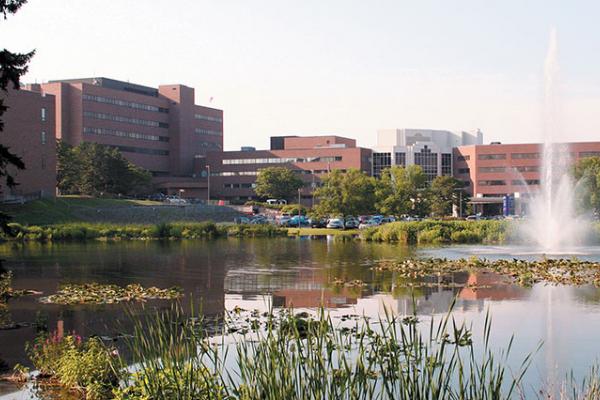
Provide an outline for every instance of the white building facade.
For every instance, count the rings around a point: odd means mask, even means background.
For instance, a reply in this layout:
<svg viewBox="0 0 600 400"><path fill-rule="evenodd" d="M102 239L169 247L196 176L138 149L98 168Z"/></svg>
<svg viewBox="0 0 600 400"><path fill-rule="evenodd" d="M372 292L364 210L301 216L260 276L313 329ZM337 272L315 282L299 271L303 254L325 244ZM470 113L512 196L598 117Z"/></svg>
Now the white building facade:
<svg viewBox="0 0 600 400"><path fill-rule="evenodd" d="M419 129L386 129L377 131L377 146L373 149L372 158L372 175L378 177L383 169L396 165L401 166L418 165L422 167L429 183L438 176L453 176L453 162L452 149L459 146L483 144L483 133L478 130L474 133L462 131L454 132L443 130Z"/></svg>

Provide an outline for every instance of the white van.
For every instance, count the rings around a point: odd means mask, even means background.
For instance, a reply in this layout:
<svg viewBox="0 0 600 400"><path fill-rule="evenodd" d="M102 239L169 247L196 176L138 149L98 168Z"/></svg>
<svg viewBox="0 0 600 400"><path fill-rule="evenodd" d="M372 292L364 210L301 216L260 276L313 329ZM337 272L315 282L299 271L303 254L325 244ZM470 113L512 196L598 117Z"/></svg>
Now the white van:
<svg viewBox="0 0 600 400"><path fill-rule="evenodd" d="M286 205L287 203L288 202L284 199L268 199L266 202L267 204L272 205Z"/></svg>

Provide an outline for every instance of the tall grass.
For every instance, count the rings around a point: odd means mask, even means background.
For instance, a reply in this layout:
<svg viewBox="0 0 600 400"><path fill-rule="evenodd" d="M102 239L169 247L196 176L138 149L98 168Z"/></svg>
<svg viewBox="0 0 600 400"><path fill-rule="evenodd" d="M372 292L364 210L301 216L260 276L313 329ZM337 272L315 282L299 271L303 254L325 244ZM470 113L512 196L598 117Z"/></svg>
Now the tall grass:
<svg viewBox="0 0 600 400"><path fill-rule="evenodd" d="M375 323L366 319L359 319L349 326L340 327L322 309L314 319L286 312L276 315L270 314L264 319L242 317L248 324L245 331L239 331L231 345L224 340L216 346L203 332L201 320L185 318L177 307L169 312L135 318L134 336L128 343L135 371L126 385L118 393L117 398L244 399L432 399L507 399L516 394L523 376L531 361L531 356L525 356L516 375L507 373L505 365L513 340L503 352L495 353L490 347L491 318L486 318L482 339L482 351L476 354L471 330L454 320L451 313L440 319L432 319L429 324L421 324L416 315L400 317L387 312Z"/></svg>
<svg viewBox="0 0 600 400"><path fill-rule="evenodd" d="M9 224L9 231L1 234L1 238L5 240L34 241L80 241L100 239L115 240L154 239L184 239L213 238L231 236L282 236L287 234L288 230L268 225L221 225L210 222L184 223L164 223L143 225L137 224L128 225L93 223L72 223L44 226L30 226L13 223Z"/></svg>
<svg viewBox="0 0 600 400"><path fill-rule="evenodd" d="M369 241L386 242L406 244L433 244L456 243L503 243L511 236L515 226L506 221L418 221L416 222L397 222L369 228L361 232L361 239Z"/></svg>

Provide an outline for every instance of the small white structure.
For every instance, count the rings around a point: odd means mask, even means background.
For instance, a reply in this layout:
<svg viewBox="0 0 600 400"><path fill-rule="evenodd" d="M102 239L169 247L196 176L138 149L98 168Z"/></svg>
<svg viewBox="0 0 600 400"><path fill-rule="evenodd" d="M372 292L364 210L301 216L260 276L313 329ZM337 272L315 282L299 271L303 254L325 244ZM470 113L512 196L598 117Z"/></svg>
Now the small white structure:
<svg viewBox="0 0 600 400"><path fill-rule="evenodd" d="M458 146L483 144L483 133L479 130L473 133L463 131L459 132L454 132L443 130L421 129L386 129L377 131L377 146L373 149L372 160L372 172L373 176L379 177L382 170L393 165L407 166L412 165L420 165L423 169L429 182L437 176L453 174L453 155L453 148Z"/></svg>

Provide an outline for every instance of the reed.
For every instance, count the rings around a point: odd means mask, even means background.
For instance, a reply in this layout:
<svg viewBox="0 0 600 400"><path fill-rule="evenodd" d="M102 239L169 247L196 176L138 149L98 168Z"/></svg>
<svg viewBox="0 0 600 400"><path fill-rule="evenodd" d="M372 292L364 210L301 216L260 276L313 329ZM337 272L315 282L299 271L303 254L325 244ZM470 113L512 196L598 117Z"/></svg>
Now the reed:
<svg viewBox="0 0 600 400"><path fill-rule="evenodd" d="M233 327L231 320L223 326L224 332L236 332L215 344L205 333L201 319L185 317L179 306L166 313L159 312L143 317L132 316L135 321L134 336L127 342L135 370L128 381L116 394L118 398L129 398L301 399L508 399L516 394L523 376L533 357L527 354L515 376L506 372L506 362L512 346L512 338L503 352L493 352L490 345L491 317L487 315L480 350L476 355L472 331L464 324L457 323L450 312L441 319L432 318L428 324L421 323L416 315L401 317L387 311L376 321L358 318L348 326L341 326L321 309L314 318L287 311L276 314L269 313L265 318L247 315L234 317L242 325Z"/></svg>

